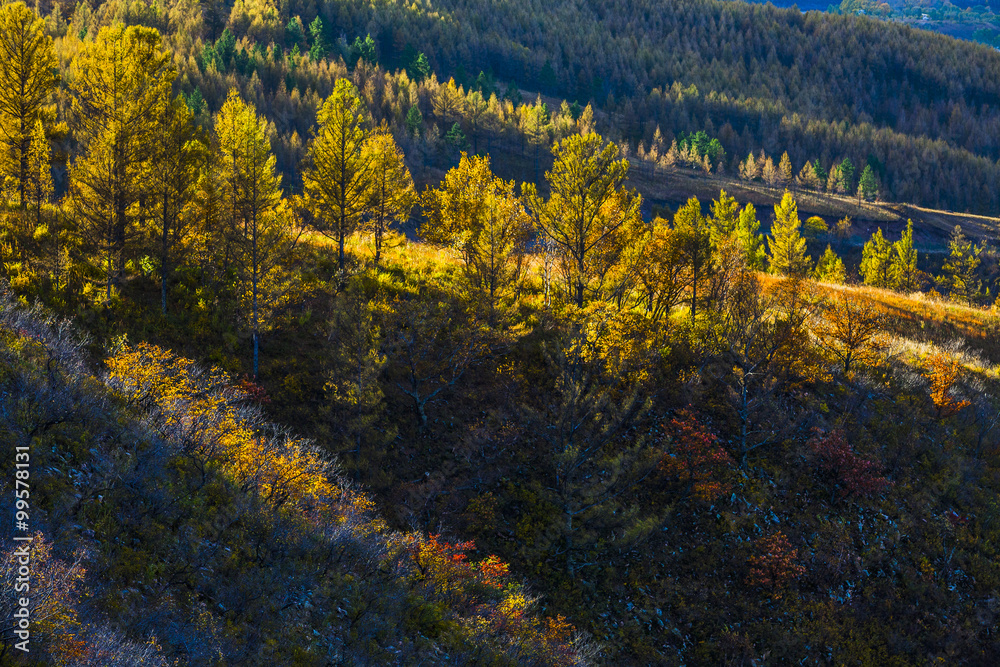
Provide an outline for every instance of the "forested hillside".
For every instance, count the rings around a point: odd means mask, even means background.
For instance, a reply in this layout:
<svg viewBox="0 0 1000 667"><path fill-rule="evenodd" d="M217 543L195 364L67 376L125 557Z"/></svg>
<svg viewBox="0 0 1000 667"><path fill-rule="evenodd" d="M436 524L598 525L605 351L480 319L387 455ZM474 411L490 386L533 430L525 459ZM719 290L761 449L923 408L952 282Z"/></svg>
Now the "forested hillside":
<svg viewBox="0 0 1000 667"><path fill-rule="evenodd" d="M291 181L319 99L329 94L340 57L351 67L359 60L391 72L405 68L408 78L385 80L377 71L370 87L360 86L377 118L389 120L400 139L413 106L440 133L422 137L432 153L448 148L447 133L457 120L470 143L476 135L506 136L519 142L559 138L554 107L533 118L531 101L521 110L518 86L611 114L597 128L634 148L641 141L648 147L659 125L665 145L701 130L718 139L726 154L721 166L732 173L748 153L789 154L796 174L806 161L819 161L826 169L848 157L859 171L871 164L887 198L928 206L984 213L997 209L999 143L997 117L1000 56L995 49L865 17L829 15L715 0L675 2L507 2L373 3L356 1L275 5L267 0L156 4L108 2L76 11L65 5L42 6L63 66L98 26L116 20L153 26L161 32L178 68L177 88L211 115L221 107L230 86L237 85L276 126L279 166ZM483 95L470 109L434 105L438 83L425 81L429 72Z"/></svg>
<svg viewBox="0 0 1000 667"><path fill-rule="evenodd" d="M584 103L590 100L615 115L614 130L631 142L650 141L657 123L669 136L701 130L718 137L730 156L744 157L748 151L789 152L796 167L813 158L828 163L848 156L857 164L873 163L892 198L946 208L984 212L996 208L998 75L1000 55L992 49L865 17L807 14L765 6L707 0L673 2L622 0L611 2L476 2L446 0L432 4L346 2L330 18L347 36L372 34L380 59L391 67L409 64L407 47L425 49L432 68L449 76L461 67L470 78L481 69L501 79Z"/></svg>
<svg viewBox="0 0 1000 667"><path fill-rule="evenodd" d="M934 212L939 229L902 222L927 202L995 213L996 55L985 48L852 17L821 17L735 3L329 3L307 6L186 1L0 7L0 438L6 490L0 509L17 520L4 532L0 576L12 590L20 577L16 537L32 537L30 602L4 597L4 618L30 610L31 655L18 649L20 622L0 625L0 664L501 665L989 664L1000 649L996 628L1000 579L1000 347L993 218Z"/></svg>

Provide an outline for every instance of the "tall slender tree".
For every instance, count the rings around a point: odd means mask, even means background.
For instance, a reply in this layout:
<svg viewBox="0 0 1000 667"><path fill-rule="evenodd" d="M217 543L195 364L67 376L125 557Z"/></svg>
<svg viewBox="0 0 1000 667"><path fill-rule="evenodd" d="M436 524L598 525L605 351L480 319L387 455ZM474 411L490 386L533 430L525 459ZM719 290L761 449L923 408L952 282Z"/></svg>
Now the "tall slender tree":
<svg viewBox="0 0 1000 667"><path fill-rule="evenodd" d="M30 204L34 211L36 227L42 224L42 214L43 206L49 202L53 195L54 189L51 171L51 146L41 119L35 120L27 160L26 181L22 200L22 204Z"/></svg>
<svg viewBox="0 0 1000 667"><path fill-rule="evenodd" d="M0 6L0 174L6 180L14 181L20 205L26 206L29 175L29 155L36 123L41 117L45 101L57 85L57 62L53 53L52 40L46 33L44 20L21 1Z"/></svg>
<svg viewBox="0 0 1000 667"><path fill-rule="evenodd" d="M124 274L126 245L138 222L145 214L145 204L152 204L152 179L159 129L175 74L158 32L150 27L116 25L102 28L94 42L87 44L75 63L73 111L76 124L76 134L84 153L73 164L69 173L73 210L92 248L102 256L107 302L111 301L113 284L120 283Z"/></svg>
<svg viewBox="0 0 1000 667"><path fill-rule="evenodd" d="M797 205L791 194L786 191L781 200L774 208L774 220L768 242L770 272L788 276L803 276L808 273L811 259L806 253L806 242L800 232L801 225L797 210Z"/></svg>
<svg viewBox="0 0 1000 667"><path fill-rule="evenodd" d="M231 236L234 240L233 262L236 268L240 305L252 337L253 349L253 377L257 378L259 370L259 338L271 315L289 296L293 287L292 280L285 270L285 264L298 239L290 222L291 214L284 202L268 135L266 119L258 115L252 104L244 102L236 91L231 91L215 122L218 145L224 207Z"/></svg>
<svg viewBox="0 0 1000 667"><path fill-rule="evenodd" d="M767 255L764 244L764 236L758 232L760 223L756 215L756 210L752 203L747 203L745 207L740 211L734 233L734 239L743 252L745 262L748 269L759 271L763 271L766 265Z"/></svg>
<svg viewBox="0 0 1000 667"><path fill-rule="evenodd" d="M712 242L716 247L727 237L734 233L737 227L739 215L739 205L735 198L727 194L725 190L721 190L718 199L713 201L710 207L712 216L710 220Z"/></svg>
<svg viewBox="0 0 1000 667"><path fill-rule="evenodd" d="M917 267L917 252L914 246L913 235L913 220L908 220L907 226L900 239L893 244L893 254L890 271L893 289L908 292L919 289L922 281L921 273Z"/></svg>
<svg viewBox="0 0 1000 667"><path fill-rule="evenodd" d="M687 270L687 284L690 289L690 316L692 321L696 319L699 297L699 289L713 269L713 249L711 241L711 226L710 219L702 213L701 205L697 197L691 197L686 204L679 208L674 217L674 230L678 238L679 258Z"/></svg>
<svg viewBox="0 0 1000 667"><path fill-rule="evenodd" d="M369 119L367 111L353 84L348 79L338 79L331 95L326 99L318 115L319 127L308 151L306 166L303 173L304 200L317 230L338 242L339 266L342 274L346 267L345 241L348 236L357 230L371 201L373 153L365 150Z"/></svg>
<svg viewBox="0 0 1000 667"><path fill-rule="evenodd" d="M565 138L554 146L555 163L545 177L551 190L549 200L542 201L534 184L525 184L522 189L539 231L552 240L562 257L573 299L579 307L584 304L588 292L598 291L600 282L620 256L630 232L641 224L639 195L622 186L628 171L628 161L620 158L617 146L604 141L597 133L591 132Z"/></svg>
<svg viewBox="0 0 1000 667"><path fill-rule="evenodd" d="M157 167L153 172L153 226L159 237L161 292L161 310L163 315L167 315L167 287L176 251L184 242L193 217L187 207L194 198L199 173L207 158L207 147L202 139L200 130L193 124L192 113L182 97L178 96L167 108L160 130L157 145L159 152L156 159Z"/></svg>
<svg viewBox="0 0 1000 667"><path fill-rule="evenodd" d="M371 179L370 198L368 206L369 214L364 224L367 230L372 233L374 248L374 263L377 269L380 261L386 236L393 224L398 224L405 220L418 200L411 175L406 167L403 155L390 132L384 128L373 133L366 142L364 149L371 160Z"/></svg>

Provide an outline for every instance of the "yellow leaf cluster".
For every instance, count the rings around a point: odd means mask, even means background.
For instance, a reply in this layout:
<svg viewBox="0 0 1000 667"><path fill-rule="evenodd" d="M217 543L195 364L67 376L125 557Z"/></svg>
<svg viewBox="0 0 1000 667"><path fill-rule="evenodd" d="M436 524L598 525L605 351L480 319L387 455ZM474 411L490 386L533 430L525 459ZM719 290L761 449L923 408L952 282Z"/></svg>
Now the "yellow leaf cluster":
<svg viewBox="0 0 1000 667"><path fill-rule="evenodd" d="M216 370L204 371L188 360L146 343L132 347L125 343L108 359L108 384L130 404L149 411L160 433L179 445L184 453L218 465L229 478L244 491L254 494L273 507L289 506L305 510L334 507L329 503L346 493L335 485L332 463L308 443L281 432L276 432L261 420L257 411L248 405L244 393L232 387L228 376ZM359 499L349 499L347 504L355 510L371 508L358 507Z"/></svg>

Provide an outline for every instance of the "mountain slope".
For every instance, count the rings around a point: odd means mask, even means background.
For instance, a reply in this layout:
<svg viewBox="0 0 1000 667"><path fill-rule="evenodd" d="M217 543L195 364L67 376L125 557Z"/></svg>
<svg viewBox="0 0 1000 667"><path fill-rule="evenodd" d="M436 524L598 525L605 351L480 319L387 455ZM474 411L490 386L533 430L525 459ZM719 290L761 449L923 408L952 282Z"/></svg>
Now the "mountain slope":
<svg viewBox="0 0 1000 667"><path fill-rule="evenodd" d="M507 566L492 557L471 563L465 556L475 545L388 531L367 497L349 488L317 450L263 419L244 391L228 386L225 378L149 345L119 345L100 380L89 373L81 357L81 341L72 327L37 310L24 310L5 290L0 297L0 436L4 469L14 471L14 460L30 460L29 527L16 534L35 536L32 544L30 654L63 665L274 664L513 664L566 665L587 663L570 644L572 627L560 620L539 620L529 615L532 603L507 574ZM5 590L14 590L16 546L6 528L2 564ZM0 626L0 657L16 658L14 627ZM4 493L3 512L13 516L13 493ZM14 599L6 595L0 608L12 619Z"/></svg>

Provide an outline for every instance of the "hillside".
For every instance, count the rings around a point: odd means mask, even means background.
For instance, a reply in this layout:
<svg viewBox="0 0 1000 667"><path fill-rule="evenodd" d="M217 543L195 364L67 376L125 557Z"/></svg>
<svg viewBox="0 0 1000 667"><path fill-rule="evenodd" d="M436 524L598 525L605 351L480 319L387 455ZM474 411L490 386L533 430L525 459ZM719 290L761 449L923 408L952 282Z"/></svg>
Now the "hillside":
<svg viewBox="0 0 1000 667"><path fill-rule="evenodd" d="M5 597L5 618L27 608L31 620L0 624L0 665L514 665L993 664L1000 580L1000 280L996 237L1000 55L990 49L880 21L707 0L273 3L269 0L113 2L0 6L0 453L5 471L0 576L10 590L30 579L30 598Z"/></svg>
<svg viewBox="0 0 1000 667"><path fill-rule="evenodd" d="M148 345L119 343L95 376L82 355L83 338L72 326L41 311L19 306L6 289L0 295L0 434L4 469L14 470L14 460L28 462L30 495L24 532L31 536L31 635L17 637L8 623L0 629L2 664L116 665L231 664L443 664L586 664L567 623L527 616L534 605L495 556L466 560L472 542L450 543L435 536L390 531L373 510L373 502L341 478L328 453L265 420L246 387L232 386L224 375ZM17 544L6 535L0 575L13 588ZM13 644L27 639L34 662L21 661ZM15 601L6 595L0 607L6 620L14 618ZM4 494L3 512L14 516L13 494Z"/></svg>
<svg viewBox="0 0 1000 667"><path fill-rule="evenodd" d="M713 0L670 2L625 0L609 3L545 2L476 2L447 0L433 5L385 5L376 10L366 2L346 3L336 18L348 37L372 33L381 61L393 68L406 64L405 46L421 44L433 68L443 77L455 74L460 64L470 79L477 70L490 71L499 79L602 108L616 115L615 130L630 142L649 141L658 123L669 139L701 130L719 138L728 155L742 158L750 151L789 152L796 169L806 160L832 161L848 157L857 165L872 163L892 199L934 207L985 212L995 208L998 148L994 141L998 98L995 83L1000 54L990 48L867 17L840 16ZM423 32L438 11L443 19L431 31ZM488 30L483 19L487 6L492 21ZM416 35L433 35L419 43Z"/></svg>

